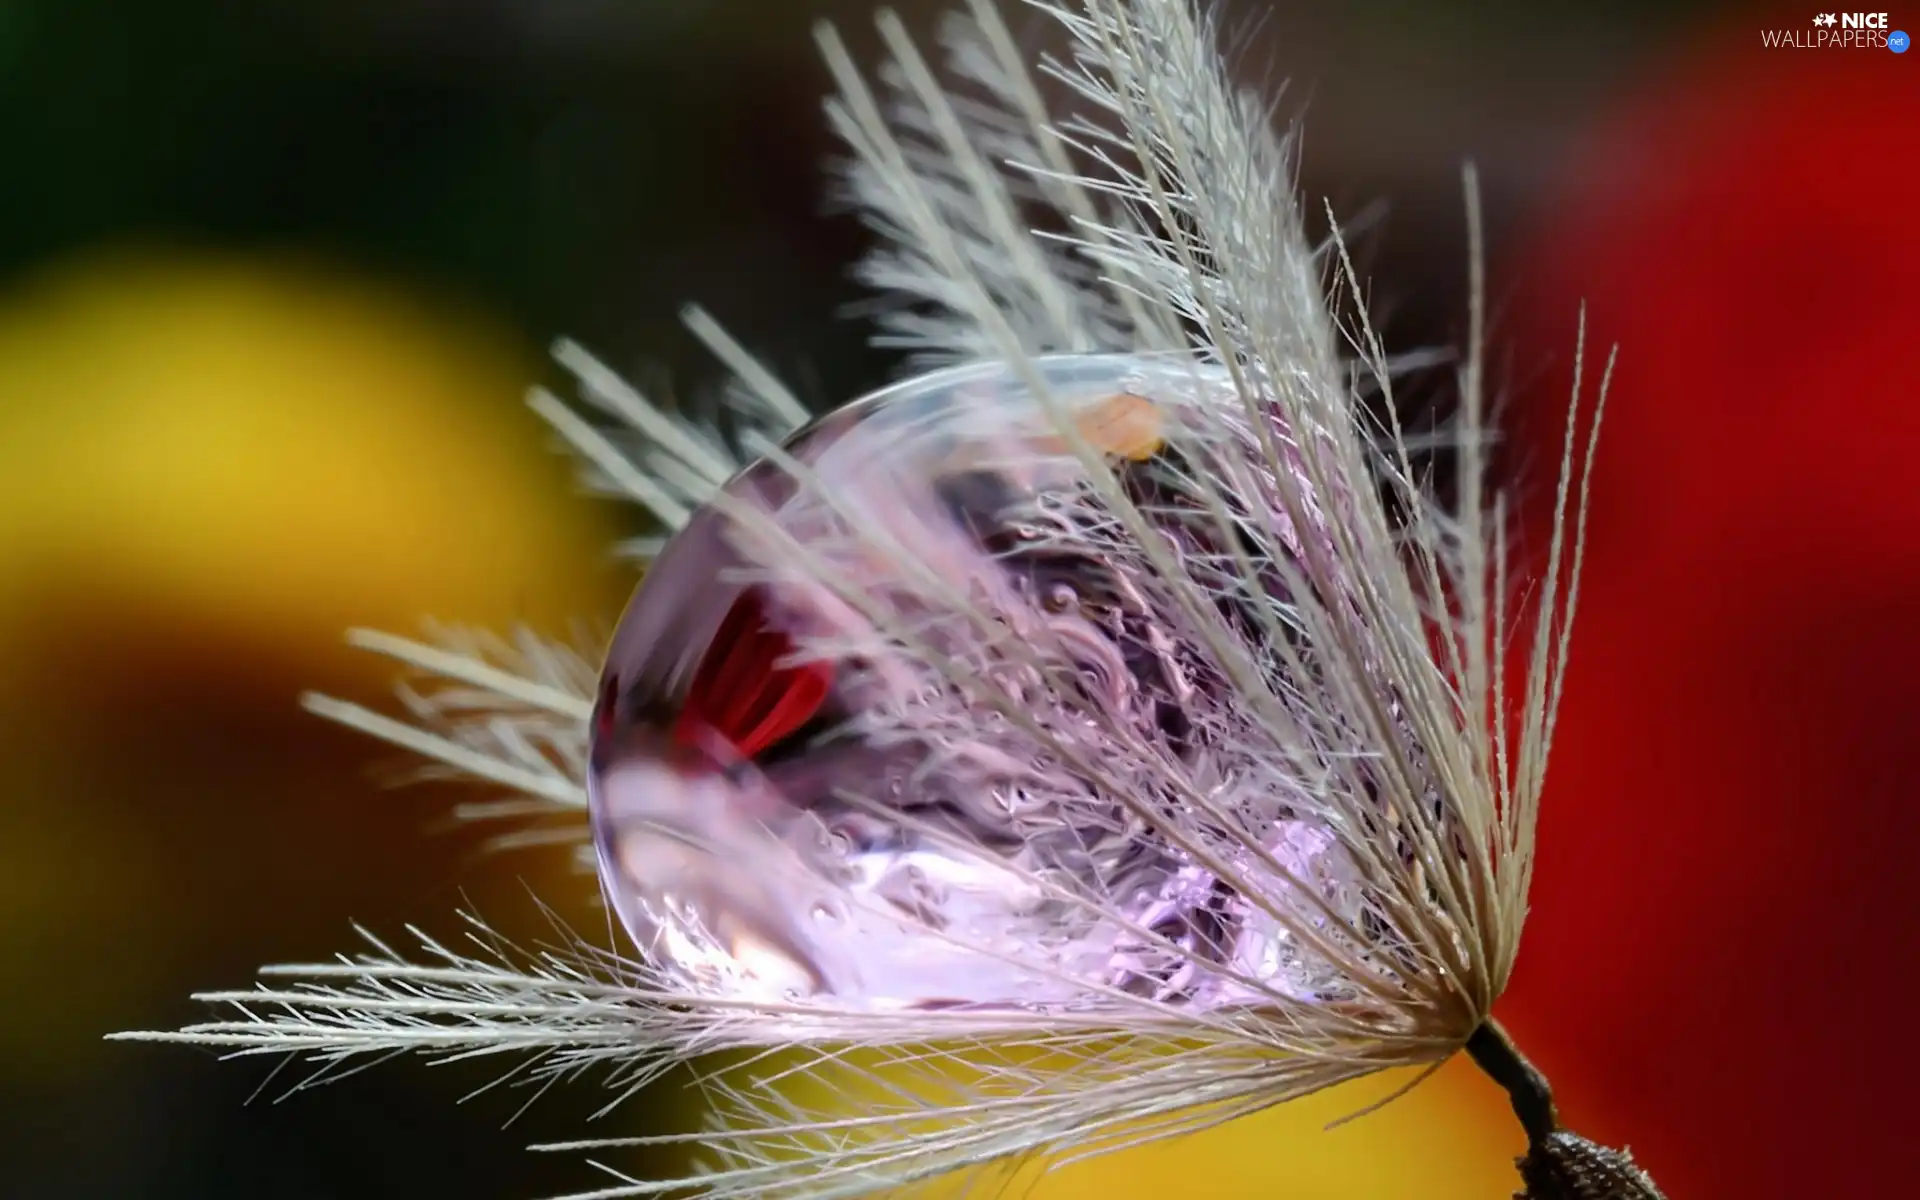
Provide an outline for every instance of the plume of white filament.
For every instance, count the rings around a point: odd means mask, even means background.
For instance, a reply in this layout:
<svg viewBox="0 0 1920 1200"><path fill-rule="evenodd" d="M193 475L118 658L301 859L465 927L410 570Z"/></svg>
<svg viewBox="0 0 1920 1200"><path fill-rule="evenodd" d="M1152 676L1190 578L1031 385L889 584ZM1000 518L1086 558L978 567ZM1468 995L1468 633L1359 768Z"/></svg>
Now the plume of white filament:
<svg viewBox="0 0 1920 1200"><path fill-rule="evenodd" d="M1258 610L1272 657L1254 657L1228 635L1209 601L1217 584L1164 552L1097 452L1059 418L1116 522L1113 550L1133 554L1191 621L1244 712L1248 757L1295 781L1346 849L1393 937L1393 954L1263 901L1355 984L1351 1004L1292 999L1206 1014L1130 993L1075 1012L862 1011L689 990L655 968L572 938L559 950L521 952L473 920L460 944L423 935L329 963L268 968L256 989L205 994L224 1017L176 1031L122 1035L309 1060L319 1081L397 1053L512 1059L506 1077L544 1088L597 1073L614 1104L676 1065L698 1060L711 1126L698 1134L579 1141L550 1149L593 1152L658 1143L696 1142L711 1160L687 1177L643 1180L615 1172L589 1197L821 1198L859 1195L1040 1154L1056 1162L1179 1134L1391 1067L1438 1065L1480 1026L1510 975L1525 911L1537 807L1567 659L1592 448L1568 432L1546 568L1529 609L1510 606L1503 505L1486 488L1478 228L1473 228L1472 333L1448 445L1458 458L1457 504L1441 506L1415 463L1419 446L1394 420L1392 366L1364 315L1342 323L1325 280L1359 290L1343 244L1309 242L1288 141L1274 132L1265 105L1228 82L1211 28L1182 0L1030 1L1063 31L1067 53L1031 64L989 0L972 0L944 29L944 77L889 13L878 20L890 60L870 84L829 27L819 40L839 88L827 116L854 154L844 184L881 237L860 275L874 290L877 339L928 363L993 359L1048 393L1034 362L1047 352L1179 355L1227 378L1238 403L1212 418L1241 436L1220 478L1195 481L1210 519L1245 536L1231 570L1252 592L1277 573L1292 603ZM515 821L519 842L584 838L586 730L597 670L582 654L524 633L507 639L444 632L425 642L362 631L352 642L409 668L400 718L318 695L307 707L500 791L462 815ZM635 503L670 537L743 465L716 431L661 409L578 346L563 342L555 356L579 381L577 403L537 390L529 401L585 463L592 486ZM773 448L809 418L803 406L704 312L689 310L686 323L729 369L743 442ZM1190 804L1236 836L1230 814L1189 780ZM1195 854L1232 876L1218 844L1174 829ZM1281 520L1250 523L1241 490L1258 488Z"/></svg>

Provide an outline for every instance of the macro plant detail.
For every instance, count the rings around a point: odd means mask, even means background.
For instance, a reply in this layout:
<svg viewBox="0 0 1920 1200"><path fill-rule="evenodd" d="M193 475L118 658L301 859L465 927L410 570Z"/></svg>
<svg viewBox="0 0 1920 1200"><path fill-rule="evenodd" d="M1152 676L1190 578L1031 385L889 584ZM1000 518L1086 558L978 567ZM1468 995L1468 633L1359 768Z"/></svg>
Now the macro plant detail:
<svg viewBox="0 0 1920 1200"><path fill-rule="evenodd" d="M1532 1197L1658 1196L1627 1157L1560 1130L1547 1087L1490 1019L1520 949L1539 800L1568 658L1593 439L1570 421L1546 562L1524 604L1509 570L1505 504L1489 485L1476 230L1459 409L1436 437L1400 426L1393 363L1356 302L1360 284L1338 234L1316 245L1266 104L1229 84L1212 29L1181 0L1039 2L1068 49L1031 62L988 0L975 0L945 27L945 75L882 13L889 61L870 82L829 28L819 37L840 89L826 112L853 155L843 183L879 236L858 275L874 291L876 341L910 354L903 380L817 419L707 315L690 309L688 324L735 376L725 428L661 410L576 346L557 355L581 384L578 404L536 391L531 404L580 455L595 486L637 504L662 530L601 668L544 641L355 639L411 668L405 719L320 697L310 707L509 794L474 817L554 817L583 840L628 944L521 953L474 922L470 938L269 970L258 989L210 994L226 1017L147 1038L310 1059L326 1074L394 1053L513 1057L512 1074L544 1088L598 1073L615 1103L682 1062L735 1052L699 1077L712 1120L703 1134L589 1139L557 1148L593 1153L673 1140L697 1142L709 1161L685 1179L612 1178L590 1196L823 1197L862 1195L1041 1156L1055 1164L1205 1127L1393 1067L1436 1068L1463 1048L1511 1093L1531 1144L1521 1175ZM797 1074L874 1098L853 1116L796 1098L770 1077ZM1431 485L1436 455L1451 466L1450 502Z"/></svg>

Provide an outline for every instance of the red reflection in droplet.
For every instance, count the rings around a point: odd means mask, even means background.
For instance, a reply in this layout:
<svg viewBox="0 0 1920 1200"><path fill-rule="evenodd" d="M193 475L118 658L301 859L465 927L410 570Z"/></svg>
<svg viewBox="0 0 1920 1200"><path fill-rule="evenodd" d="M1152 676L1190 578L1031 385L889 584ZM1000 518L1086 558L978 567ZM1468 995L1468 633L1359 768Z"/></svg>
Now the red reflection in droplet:
<svg viewBox="0 0 1920 1200"><path fill-rule="evenodd" d="M775 746L806 724L823 707L835 676L832 665L823 661L788 663L797 650L791 638L768 624L765 601L759 589L749 588L734 602L697 670L683 710L673 729L674 741L693 746L708 732L725 739L742 758L750 759Z"/></svg>

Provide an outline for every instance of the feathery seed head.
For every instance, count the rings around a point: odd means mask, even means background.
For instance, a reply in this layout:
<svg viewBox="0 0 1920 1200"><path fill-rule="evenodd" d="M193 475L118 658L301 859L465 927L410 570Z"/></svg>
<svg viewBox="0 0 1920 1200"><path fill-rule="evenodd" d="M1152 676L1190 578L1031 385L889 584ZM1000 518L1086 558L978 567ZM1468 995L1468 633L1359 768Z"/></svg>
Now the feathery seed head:
<svg viewBox="0 0 1920 1200"><path fill-rule="evenodd" d="M821 43L841 89L827 115L854 153L846 184L881 236L860 274L878 292L878 337L932 368L817 420L702 312L687 322L732 370L745 463L709 428L661 411L576 346L558 353L582 384L582 407L536 392L532 403L587 461L592 482L639 505L667 531L615 636L596 690L576 659L535 642L438 646L362 637L440 682L409 689L410 723L326 699L315 709L516 794L480 815L550 814L591 835L601 886L633 946L521 954L475 926L476 950L440 944L273 971L259 991L214 994L235 1016L152 1037L312 1058L328 1071L391 1052L527 1055L521 1076L546 1085L605 1067L618 1097L709 1050L756 1052L701 1074L715 1125L697 1138L609 1139L568 1148L696 1140L718 1161L689 1179L617 1179L593 1196L824 1197L859 1195L1029 1153L1088 1154L1195 1129L1385 1068L1440 1063L1481 1031L1519 950L1539 795L1565 663L1587 472L1567 443L1550 557L1530 611L1510 608L1501 507L1486 488L1477 306L1453 429L1457 503L1436 499L1394 414L1391 366L1366 319L1336 320L1338 293L1358 286L1341 244L1307 241L1284 142L1262 103L1231 88L1209 31L1182 0L1035 1L1072 49L1033 68L988 0L975 0L946 30L951 73L944 83L890 15L879 22L891 56L875 92L828 29ZM792 1098L774 1081L791 1073L874 1097L855 1116ZM1074 115L1049 113L1040 77L1072 95ZM777 1069L759 1051L800 1050L800 1067Z"/></svg>

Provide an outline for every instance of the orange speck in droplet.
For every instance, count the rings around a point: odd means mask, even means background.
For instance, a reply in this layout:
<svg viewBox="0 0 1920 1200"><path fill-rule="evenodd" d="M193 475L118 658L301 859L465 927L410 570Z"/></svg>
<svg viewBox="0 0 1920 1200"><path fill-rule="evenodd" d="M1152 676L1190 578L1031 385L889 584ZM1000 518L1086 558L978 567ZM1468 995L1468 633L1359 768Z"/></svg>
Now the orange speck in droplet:
<svg viewBox="0 0 1920 1200"><path fill-rule="evenodd" d="M1140 461L1150 458L1164 445L1164 418L1159 406L1143 396L1123 392L1102 399L1076 418L1076 427L1080 435L1103 453Z"/></svg>

